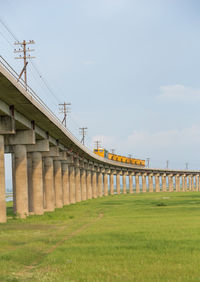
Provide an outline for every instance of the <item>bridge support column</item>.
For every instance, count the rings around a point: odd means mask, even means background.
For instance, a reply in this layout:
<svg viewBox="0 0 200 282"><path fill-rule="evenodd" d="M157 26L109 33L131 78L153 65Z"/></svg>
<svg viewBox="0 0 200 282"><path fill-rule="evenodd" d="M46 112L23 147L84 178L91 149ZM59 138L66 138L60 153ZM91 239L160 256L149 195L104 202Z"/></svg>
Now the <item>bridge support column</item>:
<svg viewBox="0 0 200 282"><path fill-rule="evenodd" d="M87 199L91 199L92 197L91 182L91 172L88 166L87 175Z"/></svg>
<svg viewBox="0 0 200 282"><path fill-rule="evenodd" d="M159 173L155 175L155 190L156 192L160 192L160 174Z"/></svg>
<svg viewBox="0 0 200 282"><path fill-rule="evenodd" d="M133 175L130 171L129 176L129 193L132 194L133 192Z"/></svg>
<svg viewBox="0 0 200 282"><path fill-rule="evenodd" d="M162 174L162 192L166 192L166 174Z"/></svg>
<svg viewBox="0 0 200 282"><path fill-rule="evenodd" d="M81 193L80 178L80 169L77 165L75 168L75 187L76 193L75 191L76 202L80 202L81 200ZM91 187L91 183L90 181L90 185Z"/></svg>
<svg viewBox="0 0 200 282"><path fill-rule="evenodd" d="M114 193L114 178L112 170L110 173L110 194L113 195Z"/></svg>
<svg viewBox="0 0 200 282"><path fill-rule="evenodd" d="M28 206L29 212L33 212L33 194L32 177L32 155L29 153L28 152L27 159L27 169L28 187ZM15 184L15 166L14 153L12 157L13 176L13 198L16 198L15 187L14 188ZM14 211L16 214L16 207L14 203L16 202L14 200L13 205Z"/></svg>
<svg viewBox="0 0 200 282"><path fill-rule="evenodd" d="M180 177L178 173L175 177L175 178L176 192L180 192Z"/></svg>
<svg viewBox="0 0 200 282"><path fill-rule="evenodd" d="M143 173L142 176L142 192L145 193L146 193L147 189L146 178L146 173Z"/></svg>
<svg viewBox="0 0 200 282"><path fill-rule="evenodd" d="M188 191L188 175L186 175L185 178L185 191Z"/></svg>
<svg viewBox="0 0 200 282"><path fill-rule="evenodd" d="M148 180L149 192L153 192L153 174L149 174L148 176Z"/></svg>
<svg viewBox="0 0 200 282"><path fill-rule="evenodd" d="M139 179L139 175L141 175L137 173L135 176L136 192L136 193L140 193L140 188Z"/></svg>
<svg viewBox="0 0 200 282"><path fill-rule="evenodd" d="M42 160L44 160L44 192L45 196L44 207L46 211L54 211L55 209L55 204L54 185L54 178L53 165L53 161L52 157L46 157Z"/></svg>
<svg viewBox="0 0 200 282"><path fill-rule="evenodd" d="M70 204L69 189L69 175L68 164L65 162L61 162L62 174L62 179L63 195L63 203L64 205L68 205Z"/></svg>
<svg viewBox="0 0 200 282"><path fill-rule="evenodd" d="M105 171L104 176L103 180L104 178L104 196L108 196L108 175Z"/></svg>
<svg viewBox="0 0 200 282"><path fill-rule="evenodd" d="M195 176L191 175L191 187L192 191L195 191L194 186L194 177Z"/></svg>
<svg viewBox="0 0 200 282"><path fill-rule="evenodd" d="M182 187L181 191L184 192L185 190L185 175L183 175L181 176L182 182Z"/></svg>
<svg viewBox="0 0 200 282"><path fill-rule="evenodd" d="M74 204L75 202L75 176L74 167L75 166L71 165L69 167L69 183L70 199L70 204Z"/></svg>
<svg viewBox="0 0 200 282"><path fill-rule="evenodd" d="M15 176L14 183L15 193L14 193L16 198L14 199L16 208L16 213L19 217L24 218L28 215L28 186L27 165L27 156L26 145L15 145L14 148L14 166L15 170L14 175Z"/></svg>
<svg viewBox="0 0 200 282"><path fill-rule="evenodd" d="M117 193L118 194L120 194L121 190L120 192L121 189L120 188L120 174L117 170L116 179Z"/></svg>
<svg viewBox="0 0 200 282"><path fill-rule="evenodd" d="M192 179L191 175L188 176L189 186L189 191L193 190L192 189Z"/></svg>
<svg viewBox="0 0 200 282"><path fill-rule="evenodd" d="M44 213L44 209L43 186L43 173L42 156L41 152L33 152L31 153L32 161L32 179L33 199L33 213L37 215L41 215Z"/></svg>
<svg viewBox="0 0 200 282"><path fill-rule="evenodd" d="M92 171L92 196L93 198L97 198L97 177L95 169Z"/></svg>
<svg viewBox="0 0 200 282"><path fill-rule="evenodd" d="M2 223L6 222L6 204L5 187L5 172L4 155L4 136L2 135L0 135L0 223Z"/></svg>
<svg viewBox="0 0 200 282"><path fill-rule="evenodd" d="M63 207L63 194L62 179L61 162L60 160L54 160L54 181L55 197L55 204L56 208L60 208Z"/></svg>
<svg viewBox="0 0 200 282"><path fill-rule="evenodd" d="M173 175L171 174L169 175L168 176L168 182L169 188L169 192L173 192Z"/></svg>
<svg viewBox="0 0 200 282"><path fill-rule="evenodd" d="M81 197L84 202L87 198L86 189L86 171L83 167L81 170L81 176L80 174L81 180Z"/></svg>
<svg viewBox="0 0 200 282"><path fill-rule="evenodd" d="M123 172L123 194L126 194L127 193L126 188L126 174L127 173Z"/></svg>
<svg viewBox="0 0 200 282"><path fill-rule="evenodd" d="M198 175L196 175L195 178L196 188L195 186L196 189L194 190L199 191L199 186Z"/></svg>
<svg viewBox="0 0 200 282"><path fill-rule="evenodd" d="M98 173L98 196L101 197L102 197L102 192L103 190L102 187L103 189L102 184L102 173L100 170Z"/></svg>

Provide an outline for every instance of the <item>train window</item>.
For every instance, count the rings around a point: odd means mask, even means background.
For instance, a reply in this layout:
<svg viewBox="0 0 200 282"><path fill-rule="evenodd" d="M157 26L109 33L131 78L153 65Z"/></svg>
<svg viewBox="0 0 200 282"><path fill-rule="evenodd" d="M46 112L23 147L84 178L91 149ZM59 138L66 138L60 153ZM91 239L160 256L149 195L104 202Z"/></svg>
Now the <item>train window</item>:
<svg viewBox="0 0 200 282"><path fill-rule="evenodd" d="M95 149L94 152L98 152L98 149Z"/></svg>
<svg viewBox="0 0 200 282"><path fill-rule="evenodd" d="M100 153L104 152L102 151L104 150L99 150Z"/></svg>

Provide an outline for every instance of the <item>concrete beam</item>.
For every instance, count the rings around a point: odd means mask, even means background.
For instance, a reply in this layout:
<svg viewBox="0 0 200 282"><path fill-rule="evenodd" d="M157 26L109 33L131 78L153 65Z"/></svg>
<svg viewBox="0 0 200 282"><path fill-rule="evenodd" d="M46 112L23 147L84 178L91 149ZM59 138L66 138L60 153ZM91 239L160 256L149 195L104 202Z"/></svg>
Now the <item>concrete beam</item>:
<svg viewBox="0 0 200 282"><path fill-rule="evenodd" d="M49 150L49 142L46 138L46 140L38 140L37 139L36 144L32 145L27 145L27 152L48 152Z"/></svg>
<svg viewBox="0 0 200 282"><path fill-rule="evenodd" d="M15 121L13 117L9 116L0 116L0 133L1 135L8 134L15 134Z"/></svg>
<svg viewBox="0 0 200 282"><path fill-rule="evenodd" d="M16 132L17 133L13 135L9 135L5 137L5 144L8 145L30 145L35 144L35 131L31 129L27 129L29 130L20 130Z"/></svg>
<svg viewBox="0 0 200 282"><path fill-rule="evenodd" d="M59 147L57 146L51 146L50 145L49 150L48 152L42 152L42 156L45 157L59 157L60 156Z"/></svg>

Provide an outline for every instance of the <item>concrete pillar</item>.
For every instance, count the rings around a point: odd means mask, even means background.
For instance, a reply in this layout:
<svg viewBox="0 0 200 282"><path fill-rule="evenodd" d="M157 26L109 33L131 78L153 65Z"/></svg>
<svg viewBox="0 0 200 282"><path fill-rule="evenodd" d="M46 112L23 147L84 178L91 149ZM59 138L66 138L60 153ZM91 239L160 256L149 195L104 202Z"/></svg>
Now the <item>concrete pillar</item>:
<svg viewBox="0 0 200 282"><path fill-rule="evenodd" d="M44 213L43 191L43 176L42 172L43 168L42 163L42 156L41 152L33 152L32 154L31 152L32 160L32 180L33 198L33 213L37 215L40 215Z"/></svg>
<svg viewBox="0 0 200 282"><path fill-rule="evenodd" d="M5 186L5 172L4 155L4 136L2 135L0 135L0 223L2 223L6 222L6 203Z"/></svg>
<svg viewBox="0 0 200 282"><path fill-rule="evenodd" d="M189 191L192 191L192 179L191 175L188 176L189 184Z"/></svg>
<svg viewBox="0 0 200 282"><path fill-rule="evenodd" d="M86 187L87 189L87 199L92 199L92 195L91 182L91 172L88 168L87 173L87 183L86 181L87 185Z"/></svg>
<svg viewBox="0 0 200 282"><path fill-rule="evenodd" d="M198 175L195 176L195 180L196 188L195 186L196 189L194 190L199 191L199 186Z"/></svg>
<svg viewBox="0 0 200 282"><path fill-rule="evenodd" d="M33 195L32 178L32 154L28 154L27 157L27 166L28 182L28 206L29 212L33 212ZM13 167L13 171L15 171L15 163L14 159L12 163ZM15 193L15 189L13 188L13 194ZM14 181L13 181L13 185L14 186L15 186L15 181ZM16 206L14 209L16 213ZM13 178L13 180L14 180L15 179L15 175ZM15 199L15 196L14 197Z"/></svg>
<svg viewBox="0 0 200 282"><path fill-rule="evenodd" d="M148 178L149 192L153 192L153 174L149 174L148 177Z"/></svg>
<svg viewBox="0 0 200 282"><path fill-rule="evenodd" d="M126 175L127 174L123 173L123 194L126 194L127 193L126 188Z"/></svg>
<svg viewBox="0 0 200 282"><path fill-rule="evenodd" d="M146 193L147 188L146 179L146 173L143 173L142 176L142 192L145 193Z"/></svg>
<svg viewBox="0 0 200 282"><path fill-rule="evenodd" d="M173 175L171 174L169 175L168 176L168 180L169 188L169 192L173 192Z"/></svg>
<svg viewBox="0 0 200 282"><path fill-rule="evenodd" d="M97 178L96 171L92 171L92 198L97 198Z"/></svg>
<svg viewBox="0 0 200 282"><path fill-rule="evenodd" d="M116 177L116 182L117 190L117 194L120 194L121 190L120 192L121 189L120 188L120 176L119 172L117 172Z"/></svg>
<svg viewBox="0 0 200 282"><path fill-rule="evenodd" d="M107 196L108 194L108 174L106 173L104 173L104 196Z"/></svg>
<svg viewBox="0 0 200 282"><path fill-rule="evenodd" d="M167 191L166 186L167 186L166 183L166 174L162 174L162 192L166 192Z"/></svg>
<svg viewBox="0 0 200 282"><path fill-rule="evenodd" d="M185 175L183 175L181 176L182 182L182 190L180 191L184 192L185 190Z"/></svg>
<svg viewBox="0 0 200 282"><path fill-rule="evenodd" d="M155 190L156 192L160 192L160 174L159 173L155 175Z"/></svg>
<svg viewBox="0 0 200 282"><path fill-rule="evenodd" d="M132 194L133 192L133 177L132 173L129 173L129 193Z"/></svg>
<svg viewBox="0 0 200 282"><path fill-rule="evenodd" d="M103 189L101 188L103 188L102 185L102 172L99 172L98 175L98 196L101 197L102 197L102 195Z"/></svg>
<svg viewBox="0 0 200 282"><path fill-rule="evenodd" d="M186 174L185 179L185 191L189 190L188 189L188 176Z"/></svg>
<svg viewBox="0 0 200 282"><path fill-rule="evenodd" d="M69 167L69 187L70 199L70 203L73 204L75 203L75 176L74 167L75 166L71 165Z"/></svg>
<svg viewBox="0 0 200 282"><path fill-rule="evenodd" d="M195 191L194 184L194 177L195 176L191 175L191 187L192 191Z"/></svg>
<svg viewBox="0 0 200 282"><path fill-rule="evenodd" d="M63 195L63 203L64 205L68 205L70 204L69 187L69 175L68 164L64 162L61 163L62 173L62 179Z"/></svg>
<svg viewBox="0 0 200 282"><path fill-rule="evenodd" d="M198 191L200 191L200 175L198 175L198 189L199 187Z"/></svg>
<svg viewBox="0 0 200 282"><path fill-rule="evenodd" d="M180 177L178 173L175 177L175 186L176 192L180 192Z"/></svg>
<svg viewBox="0 0 200 282"><path fill-rule="evenodd" d="M139 174L136 174L135 177L136 193L140 193L140 189L139 178Z"/></svg>
<svg viewBox="0 0 200 282"><path fill-rule="evenodd" d="M45 198L44 207L46 211L54 211L55 209L55 204L54 185L54 174L53 165L53 161L52 157L46 157L42 160L44 160L44 190Z"/></svg>
<svg viewBox="0 0 200 282"><path fill-rule="evenodd" d="M76 202L80 202L81 200L81 194L80 179L80 169L79 167L75 167L75 187L76 193L75 191ZM91 187L91 182L90 185Z"/></svg>
<svg viewBox="0 0 200 282"><path fill-rule="evenodd" d="M63 207L63 197L62 176L61 165L61 161L57 160L54 160L54 181L55 197L55 204L56 208L60 208Z"/></svg>
<svg viewBox="0 0 200 282"><path fill-rule="evenodd" d="M114 179L113 172L110 172L110 194L113 195L114 193Z"/></svg>
<svg viewBox="0 0 200 282"><path fill-rule="evenodd" d="M87 198L86 185L86 171L83 167L83 169L81 169L81 197L84 202Z"/></svg>
<svg viewBox="0 0 200 282"><path fill-rule="evenodd" d="M27 165L27 156L26 145L15 145L14 148L14 155L15 171L14 176L15 174L15 181L14 179L15 185L15 193L16 199L14 199L16 207L16 213L19 217L24 218L28 215L28 186Z"/></svg>

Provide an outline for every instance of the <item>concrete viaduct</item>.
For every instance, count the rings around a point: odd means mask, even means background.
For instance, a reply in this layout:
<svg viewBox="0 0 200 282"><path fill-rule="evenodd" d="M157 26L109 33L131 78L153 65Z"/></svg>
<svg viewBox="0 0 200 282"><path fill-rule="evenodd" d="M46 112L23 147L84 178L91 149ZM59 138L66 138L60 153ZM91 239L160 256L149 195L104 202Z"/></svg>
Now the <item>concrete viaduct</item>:
<svg viewBox="0 0 200 282"><path fill-rule="evenodd" d="M53 211L64 206L89 199L105 196L109 194L121 194L120 183L120 179L122 176L123 189L122 193L144 192L177 191L199 191L200 185L200 171L155 169L143 168L128 164L121 163L102 158L94 154L84 146L63 126L59 120L38 97L30 87L26 88L22 81L17 82L18 75L1 56L0 59L0 223L6 222L5 174L4 159L4 153L12 153L13 204L14 211L18 217L24 218L30 214L41 215L46 211ZM135 178L135 191L133 191L133 178ZM116 192L114 186L114 179L116 176ZM140 188L140 183L142 183L142 191ZM129 177L128 186L126 182Z"/></svg>

